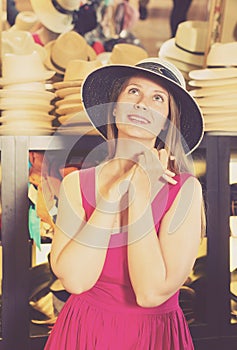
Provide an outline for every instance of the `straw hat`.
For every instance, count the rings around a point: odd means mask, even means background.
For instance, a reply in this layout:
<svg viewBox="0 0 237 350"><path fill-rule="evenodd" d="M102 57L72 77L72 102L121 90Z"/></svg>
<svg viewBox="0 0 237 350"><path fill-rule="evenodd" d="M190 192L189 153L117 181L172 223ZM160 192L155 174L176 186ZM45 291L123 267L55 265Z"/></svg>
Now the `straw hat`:
<svg viewBox="0 0 237 350"><path fill-rule="evenodd" d="M80 85L85 77L95 69L101 67L102 63L96 60L88 61L83 60L79 59L75 59L68 62L65 73L63 81L59 82L57 82L53 84L54 88L59 89L68 87L72 87Z"/></svg>
<svg viewBox="0 0 237 350"><path fill-rule="evenodd" d="M191 79L198 80L211 80L220 79L237 78L237 68L231 67L227 67L225 68L209 68L197 70L194 70L189 72L189 76Z"/></svg>
<svg viewBox="0 0 237 350"><path fill-rule="evenodd" d="M17 54L20 55L24 55L31 54L33 51L37 51L41 58L42 62L46 59L46 52L45 48L40 45L36 44L30 32L29 32L25 30L15 30L13 31L3 31L2 34L2 46L1 50L3 55L7 53Z"/></svg>
<svg viewBox="0 0 237 350"><path fill-rule="evenodd" d="M236 93L228 94L224 95L224 93L221 98L219 96L205 97L200 98L196 99L197 102L200 107L219 107L217 106L223 107L221 106L225 107L227 106L228 108L233 107L237 107L237 91Z"/></svg>
<svg viewBox="0 0 237 350"><path fill-rule="evenodd" d="M229 78L227 79L222 79L204 80L191 80L187 83L191 86L196 87L213 87L217 86L221 87L231 85L237 84L237 78Z"/></svg>
<svg viewBox="0 0 237 350"><path fill-rule="evenodd" d="M71 60L78 59L87 61L95 59L91 54L91 49L93 50L87 43L84 37L74 31L68 31L70 32L60 34L56 40L53 40L46 44L45 47L47 55L45 62L47 68L55 70L58 74L64 75L68 64Z"/></svg>
<svg viewBox="0 0 237 350"><path fill-rule="evenodd" d="M24 31L30 31L33 26L38 22L38 18L36 14L32 11L22 11L18 13L15 19L15 24L9 28L9 31L21 30Z"/></svg>
<svg viewBox="0 0 237 350"><path fill-rule="evenodd" d="M50 71L45 68L39 55L37 51L33 51L32 53L23 55L9 54L4 54L2 58L2 78L0 78L0 85L14 84L28 82L48 80L55 74L55 71Z"/></svg>
<svg viewBox="0 0 237 350"><path fill-rule="evenodd" d="M1 89L0 92L0 99L6 98L17 99L24 99L29 98L28 102L31 102L31 98L32 99L42 100L46 102L44 103L48 103L56 96L53 92L47 91L35 91L33 90L29 91L17 90Z"/></svg>
<svg viewBox="0 0 237 350"><path fill-rule="evenodd" d="M74 87L68 87L56 90L55 93L57 97L62 98L63 98L71 94L80 93L81 91L81 85Z"/></svg>
<svg viewBox="0 0 237 350"><path fill-rule="evenodd" d="M149 76L157 77L165 81L172 90L180 105L181 111L180 126L182 135L185 141L184 145L185 153L190 154L199 144L203 136L203 120L201 112L196 102L187 91L185 87L185 81L181 73L175 66L168 62L158 58L147 58L134 66L126 65L111 65L105 66L94 71L86 78L82 86L82 96L84 107L92 123L98 130L104 138L107 138L107 112L106 107L110 100L110 94L114 81L120 77L138 74L142 72L147 74Z"/></svg>
<svg viewBox="0 0 237 350"><path fill-rule="evenodd" d="M148 58L148 54L145 49L136 45L125 43L119 43L115 45L114 45L111 53L108 60L108 64L126 64L133 65L142 60Z"/></svg>
<svg viewBox="0 0 237 350"><path fill-rule="evenodd" d="M190 64L195 65L202 67L204 63L204 55L195 54L182 49L175 44L175 38L171 38L163 43L160 48L158 54L159 57L163 58L167 57L172 58L176 60L185 62Z"/></svg>
<svg viewBox="0 0 237 350"><path fill-rule="evenodd" d="M235 41L236 42L222 43L214 43L211 47L209 52L207 56L207 66L233 66L237 66L237 42Z"/></svg>
<svg viewBox="0 0 237 350"><path fill-rule="evenodd" d="M78 10L81 3L77 0L57 0L51 1L53 0L31 0L31 5L34 11L38 17L41 23L47 28L53 32L58 33L63 33L71 30L74 28L73 17L73 11Z"/></svg>
<svg viewBox="0 0 237 350"><path fill-rule="evenodd" d="M211 87L206 87L190 90L190 94L194 97L199 98L199 97L212 96L216 96L224 94L232 93L233 91L237 92L237 86L235 85L229 85L225 86Z"/></svg>
<svg viewBox="0 0 237 350"><path fill-rule="evenodd" d="M186 21L182 22L178 25L175 37L175 42L176 46L177 46L183 50L193 53L198 54L204 54L206 46L206 42L208 31L208 22L206 21Z"/></svg>

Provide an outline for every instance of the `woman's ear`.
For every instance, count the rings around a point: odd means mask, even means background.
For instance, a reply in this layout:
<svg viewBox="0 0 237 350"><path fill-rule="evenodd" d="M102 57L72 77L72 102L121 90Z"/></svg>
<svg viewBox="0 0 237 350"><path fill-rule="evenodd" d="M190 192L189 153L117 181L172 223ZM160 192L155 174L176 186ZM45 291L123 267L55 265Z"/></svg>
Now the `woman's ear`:
<svg viewBox="0 0 237 350"><path fill-rule="evenodd" d="M112 113L113 117L116 117L116 108L115 106Z"/></svg>

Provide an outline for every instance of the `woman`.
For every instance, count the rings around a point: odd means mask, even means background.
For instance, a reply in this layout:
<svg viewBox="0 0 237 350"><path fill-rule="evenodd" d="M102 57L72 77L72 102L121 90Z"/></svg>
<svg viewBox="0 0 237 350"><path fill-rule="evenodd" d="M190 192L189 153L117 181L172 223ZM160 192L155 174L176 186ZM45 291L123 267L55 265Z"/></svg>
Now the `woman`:
<svg viewBox="0 0 237 350"><path fill-rule="evenodd" d="M65 178L61 186L56 230L52 245L51 256L52 269L71 295L61 312L44 349L71 350L147 350L169 350L193 349L192 340L183 314L178 303L179 289L188 277L195 260L201 237L202 225L202 193L200 184L190 172L187 155L198 146L203 134L203 122L201 114L195 102L185 89L183 77L173 65L157 58L149 58L134 66L116 65L106 66L92 72L84 81L82 92L84 106L91 121L107 140L109 154L108 159L98 166L72 173Z"/></svg>

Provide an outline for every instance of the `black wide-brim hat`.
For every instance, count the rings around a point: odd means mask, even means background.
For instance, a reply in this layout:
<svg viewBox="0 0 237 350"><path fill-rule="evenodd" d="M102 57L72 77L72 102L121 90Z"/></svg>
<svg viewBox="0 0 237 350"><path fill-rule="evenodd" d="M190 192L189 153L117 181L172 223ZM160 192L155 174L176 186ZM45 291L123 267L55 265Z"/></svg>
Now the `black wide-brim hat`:
<svg viewBox="0 0 237 350"><path fill-rule="evenodd" d="M158 77L165 81L168 86L171 90L180 109L180 132L182 136L183 145L185 153L189 154L197 148L203 138L204 128L203 116L196 102L186 89L185 81L180 71L171 63L159 58L148 58L139 62L135 66L125 65L108 65L95 70L87 76L82 86L82 101L86 112L92 123L105 139L107 139L107 117L106 108L111 102L110 95L114 81L125 76L132 76L144 72L148 72L147 76Z"/></svg>

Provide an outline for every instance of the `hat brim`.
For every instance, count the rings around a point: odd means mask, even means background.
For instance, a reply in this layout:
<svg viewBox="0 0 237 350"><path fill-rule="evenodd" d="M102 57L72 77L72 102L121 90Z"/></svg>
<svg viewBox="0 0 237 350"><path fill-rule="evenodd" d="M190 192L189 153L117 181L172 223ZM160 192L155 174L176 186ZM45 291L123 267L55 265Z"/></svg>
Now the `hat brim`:
<svg viewBox="0 0 237 350"><path fill-rule="evenodd" d="M110 93L112 85L115 80L124 76L131 76L145 71L150 76L154 76L163 80L168 84L174 93L176 100L180 103L181 111L180 130L183 140L184 153L189 154L198 146L202 139L204 131L203 124L203 118L198 105L188 92L177 83L161 74L152 71L143 67L124 65L112 65L108 66L105 66L93 71L84 81L82 87L82 101L85 109L92 123L99 131L103 137L107 139L107 118L106 107L110 102Z"/></svg>
<svg viewBox="0 0 237 350"><path fill-rule="evenodd" d="M47 0L31 0L31 5L38 18L43 25L50 30L55 33L61 33L69 31L73 29L74 28L74 24L72 24L73 19L72 16L73 15L63 14L56 10L51 1Z"/></svg>

